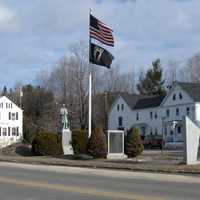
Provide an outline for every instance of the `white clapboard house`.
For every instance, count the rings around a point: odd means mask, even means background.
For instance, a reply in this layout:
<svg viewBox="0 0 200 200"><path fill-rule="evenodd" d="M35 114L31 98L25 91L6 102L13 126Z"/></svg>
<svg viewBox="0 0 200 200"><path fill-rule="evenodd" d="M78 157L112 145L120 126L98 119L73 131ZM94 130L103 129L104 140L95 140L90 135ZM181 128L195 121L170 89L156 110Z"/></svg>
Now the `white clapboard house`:
<svg viewBox="0 0 200 200"><path fill-rule="evenodd" d="M5 96L1 96L3 97L0 97L0 148L5 147L14 143L21 141L23 138L23 112L21 108L19 107Z"/></svg>
<svg viewBox="0 0 200 200"><path fill-rule="evenodd" d="M200 125L200 84L195 83L191 83L175 82L171 88L168 92L166 96L151 96L151 97L132 94L119 95L114 102L108 116L108 125L109 129L122 129L127 130L132 127L136 127L139 129L141 136L154 135L163 135L166 141L171 142L182 142L182 132L183 128L181 123L182 117L187 115L192 121Z"/></svg>

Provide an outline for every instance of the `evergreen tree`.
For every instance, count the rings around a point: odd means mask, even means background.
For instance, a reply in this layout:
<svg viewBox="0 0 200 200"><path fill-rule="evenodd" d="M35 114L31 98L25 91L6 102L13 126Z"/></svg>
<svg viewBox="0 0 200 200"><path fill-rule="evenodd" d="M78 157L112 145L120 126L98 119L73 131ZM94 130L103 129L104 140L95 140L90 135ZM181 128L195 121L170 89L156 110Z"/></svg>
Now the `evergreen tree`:
<svg viewBox="0 0 200 200"><path fill-rule="evenodd" d="M8 93L7 88L6 86L3 87L2 96L7 96Z"/></svg>
<svg viewBox="0 0 200 200"><path fill-rule="evenodd" d="M107 154L107 146L105 134L103 132L102 128L98 127L97 128L96 127L92 133L91 137L88 144L88 153L94 157L95 158L105 158Z"/></svg>
<svg viewBox="0 0 200 200"><path fill-rule="evenodd" d="M165 95L166 92L164 86L164 80L162 80L162 73L163 71L161 65L160 59L158 59L153 62L152 63L152 68L151 68L147 71L145 76L142 75L144 74L140 74L139 81L137 88L140 93L140 94L151 95Z"/></svg>
<svg viewBox="0 0 200 200"><path fill-rule="evenodd" d="M136 157L141 154L144 149L143 143L141 137L140 137L138 129L134 128L130 129L132 130L129 130L126 140L125 147L125 151L129 158L130 157Z"/></svg>
<svg viewBox="0 0 200 200"><path fill-rule="evenodd" d="M35 133L41 130L46 130L50 132L57 132L58 122L57 117L59 112L57 109L55 99L53 93L41 87L35 87L31 85L25 85L23 88L23 92L22 105L24 113L24 139L29 142L32 142Z"/></svg>

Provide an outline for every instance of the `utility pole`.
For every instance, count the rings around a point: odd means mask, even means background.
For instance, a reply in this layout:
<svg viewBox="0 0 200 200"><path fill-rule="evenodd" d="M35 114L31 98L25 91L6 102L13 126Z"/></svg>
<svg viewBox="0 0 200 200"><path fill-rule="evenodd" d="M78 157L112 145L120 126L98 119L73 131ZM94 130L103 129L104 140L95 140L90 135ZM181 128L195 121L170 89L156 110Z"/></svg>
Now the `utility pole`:
<svg viewBox="0 0 200 200"><path fill-rule="evenodd" d="M164 136L165 132L164 134L165 130L165 124L164 120L166 119L166 115L165 117L162 117L162 141L161 154L163 157L164 149Z"/></svg>

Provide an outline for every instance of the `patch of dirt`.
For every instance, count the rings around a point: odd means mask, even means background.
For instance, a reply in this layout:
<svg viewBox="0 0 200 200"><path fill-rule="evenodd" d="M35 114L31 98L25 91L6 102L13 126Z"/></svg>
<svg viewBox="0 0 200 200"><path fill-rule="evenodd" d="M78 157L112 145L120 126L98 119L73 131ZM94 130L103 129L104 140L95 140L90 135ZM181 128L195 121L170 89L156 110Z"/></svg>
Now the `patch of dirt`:
<svg viewBox="0 0 200 200"><path fill-rule="evenodd" d="M2 149L1 150L1 154L5 155L16 156L33 156L31 149L31 145L30 144L20 143L16 143Z"/></svg>

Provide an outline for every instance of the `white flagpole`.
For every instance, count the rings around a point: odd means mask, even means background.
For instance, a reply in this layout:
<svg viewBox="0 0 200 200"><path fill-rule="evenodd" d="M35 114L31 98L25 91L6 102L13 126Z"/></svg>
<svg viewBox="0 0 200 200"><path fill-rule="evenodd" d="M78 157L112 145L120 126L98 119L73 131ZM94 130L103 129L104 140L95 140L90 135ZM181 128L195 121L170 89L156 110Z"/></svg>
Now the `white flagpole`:
<svg viewBox="0 0 200 200"><path fill-rule="evenodd" d="M91 130L92 116L92 74L90 69L89 82L89 132L88 135L90 139L91 134Z"/></svg>
<svg viewBox="0 0 200 200"><path fill-rule="evenodd" d="M89 139L91 137L92 121L92 72L91 67L90 60L89 61L89 71L90 69L89 76L89 116L88 121L89 119L88 124L89 122L88 127L88 135ZM90 32L89 34L89 59L90 59L90 52L91 54L90 50L91 44ZM90 8L89 19L89 24L90 22L90 20L91 10ZM90 24L88 25L90 26Z"/></svg>

